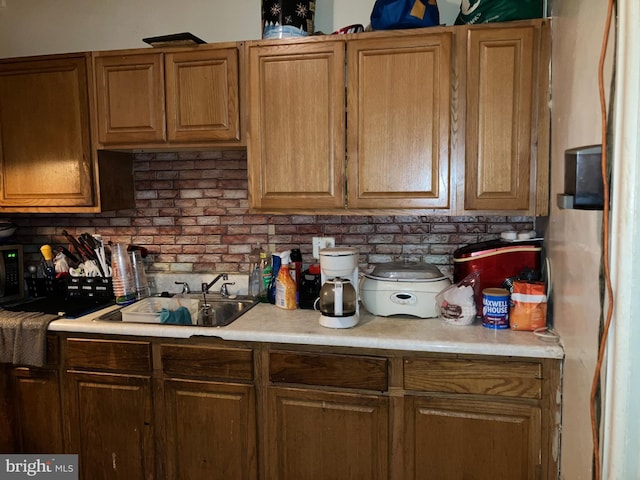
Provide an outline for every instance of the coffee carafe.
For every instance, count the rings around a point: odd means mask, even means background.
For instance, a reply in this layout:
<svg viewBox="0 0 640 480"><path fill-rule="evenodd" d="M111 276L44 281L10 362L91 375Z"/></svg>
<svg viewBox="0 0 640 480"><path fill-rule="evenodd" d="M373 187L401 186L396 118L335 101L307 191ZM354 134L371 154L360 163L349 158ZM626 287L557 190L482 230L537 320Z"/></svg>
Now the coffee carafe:
<svg viewBox="0 0 640 480"><path fill-rule="evenodd" d="M355 289L349 279L344 279L340 277L336 277L325 282L321 288L318 300L319 309L322 315L332 317L349 317L355 315L356 312L357 298Z"/></svg>
<svg viewBox="0 0 640 480"><path fill-rule="evenodd" d="M355 326L358 322L359 309L358 300L358 249L342 247L324 248L319 251L319 259L322 285L319 297L316 302L316 308L320 310L321 314L319 321L322 326L333 328L349 328Z"/></svg>

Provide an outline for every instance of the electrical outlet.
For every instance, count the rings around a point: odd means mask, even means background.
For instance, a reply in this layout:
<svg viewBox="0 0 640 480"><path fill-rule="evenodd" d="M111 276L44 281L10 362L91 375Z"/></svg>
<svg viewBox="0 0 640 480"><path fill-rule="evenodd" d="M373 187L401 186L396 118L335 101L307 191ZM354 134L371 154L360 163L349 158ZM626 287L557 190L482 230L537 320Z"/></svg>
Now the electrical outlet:
<svg viewBox="0 0 640 480"><path fill-rule="evenodd" d="M335 238L331 237L312 237L313 257L318 260L319 256L319 250L324 248L328 248L335 247Z"/></svg>

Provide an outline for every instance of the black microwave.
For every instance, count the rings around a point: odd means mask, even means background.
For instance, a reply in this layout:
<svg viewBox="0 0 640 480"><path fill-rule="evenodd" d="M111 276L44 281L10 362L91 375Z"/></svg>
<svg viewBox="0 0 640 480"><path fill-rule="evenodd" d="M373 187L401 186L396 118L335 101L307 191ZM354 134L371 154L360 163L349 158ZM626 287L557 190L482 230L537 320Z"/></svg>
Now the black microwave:
<svg viewBox="0 0 640 480"><path fill-rule="evenodd" d="M21 300L24 296L24 275L23 252L22 245L0 245L0 303L16 300Z"/></svg>

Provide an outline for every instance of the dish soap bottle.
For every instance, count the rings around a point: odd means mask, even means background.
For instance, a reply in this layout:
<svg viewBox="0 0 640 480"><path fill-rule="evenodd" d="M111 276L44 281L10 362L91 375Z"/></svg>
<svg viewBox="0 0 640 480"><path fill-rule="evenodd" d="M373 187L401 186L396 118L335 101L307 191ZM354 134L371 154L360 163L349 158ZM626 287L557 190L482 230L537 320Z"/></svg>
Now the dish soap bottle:
<svg viewBox="0 0 640 480"><path fill-rule="evenodd" d="M272 270L271 263L268 255L266 251L262 250L260 253L260 270L261 274L260 283L261 281L259 300L263 303L268 303L268 291L269 283L271 278Z"/></svg>
<svg viewBox="0 0 640 480"><path fill-rule="evenodd" d="M283 309L297 309L296 298L296 284L290 273L289 267L291 251L289 250L280 254L281 262L280 268L276 280L276 300L275 305Z"/></svg>

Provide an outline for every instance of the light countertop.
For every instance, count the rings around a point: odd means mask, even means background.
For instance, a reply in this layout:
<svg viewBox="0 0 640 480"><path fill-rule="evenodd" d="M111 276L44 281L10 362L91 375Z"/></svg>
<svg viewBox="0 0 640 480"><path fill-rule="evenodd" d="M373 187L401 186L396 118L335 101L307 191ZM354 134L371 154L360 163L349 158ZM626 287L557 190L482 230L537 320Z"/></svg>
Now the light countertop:
<svg viewBox="0 0 640 480"><path fill-rule="evenodd" d="M561 359L565 355L562 346L556 341L538 336L532 332L490 329L482 326L478 318L472 326L456 326L447 324L439 319L422 319L407 317L378 317L361 310L358 325L348 329L331 329L319 325L319 312L308 310L284 310L270 304L258 304L229 325L221 328L212 327L183 326L94 320L99 316L118 307L111 307L80 318L54 320L49 327L49 331L177 338L189 338L193 336L215 337L227 340L292 344L372 348L412 351Z"/></svg>

